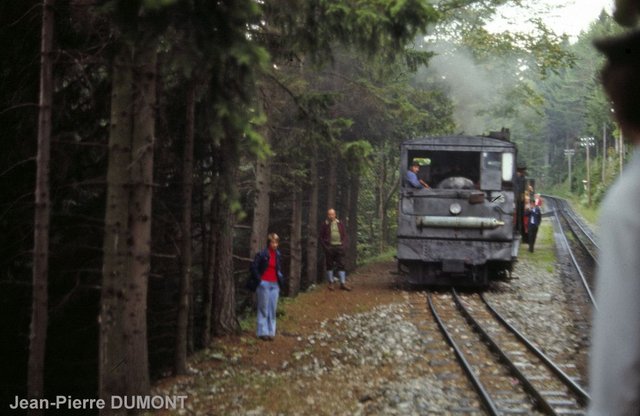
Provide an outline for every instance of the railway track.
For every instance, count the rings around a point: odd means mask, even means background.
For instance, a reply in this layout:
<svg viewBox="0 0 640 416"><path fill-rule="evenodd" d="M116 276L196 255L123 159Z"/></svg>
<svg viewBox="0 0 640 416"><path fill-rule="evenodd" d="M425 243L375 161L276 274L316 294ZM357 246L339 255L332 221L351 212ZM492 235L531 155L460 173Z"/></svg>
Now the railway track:
<svg viewBox="0 0 640 416"><path fill-rule="evenodd" d="M592 315L597 306L594 295L595 283L595 272L596 260L593 255L598 252L598 247L589 228L574 212L568 201L558 197L545 196L554 215L551 219L553 223L556 243L556 251L558 255L557 264L560 269L567 303L567 309L570 313L570 318L573 324L573 333L581 346L574 351L573 362L580 368L582 376L582 382L588 384L588 353L591 341L590 336L592 329Z"/></svg>
<svg viewBox="0 0 640 416"><path fill-rule="evenodd" d="M597 310L597 306L594 294L595 284L595 272L597 245L592 236L592 234L577 218L573 211L569 206L566 200L549 196L544 196L551 203L554 214L553 218L556 223L557 227L553 227L558 231L556 238L560 244L564 245L574 267L591 306ZM568 229L574 237L573 239L568 238L565 229ZM577 244L572 242L577 240Z"/></svg>
<svg viewBox="0 0 640 416"><path fill-rule="evenodd" d="M588 397L585 390L521 334L516 331L478 294L459 296L454 290L451 293L426 294L429 308L442 333L455 352L456 356L479 398L476 405L481 407L476 411L484 411L492 415L516 414L577 415L584 414Z"/></svg>
<svg viewBox="0 0 640 416"><path fill-rule="evenodd" d="M599 249L598 245L592 232L575 213L566 200L559 198L552 197L556 205L556 213L560 213L572 235L575 237L575 240L594 263L597 264L597 253Z"/></svg>

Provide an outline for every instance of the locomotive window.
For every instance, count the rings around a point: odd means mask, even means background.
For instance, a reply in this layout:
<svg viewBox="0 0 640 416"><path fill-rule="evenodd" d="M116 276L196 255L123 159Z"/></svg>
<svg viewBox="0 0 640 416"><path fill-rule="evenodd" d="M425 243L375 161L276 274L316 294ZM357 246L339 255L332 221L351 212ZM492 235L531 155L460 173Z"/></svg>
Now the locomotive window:
<svg viewBox="0 0 640 416"><path fill-rule="evenodd" d="M501 169L501 154L496 152L484 152L483 157L485 169Z"/></svg>
<svg viewBox="0 0 640 416"><path fill-rule="evenodd" d="M506 182L511 182L513 179L514 156L513 153L502 153L502 180Z"/></svg>
<svg viewBox="0 0 640 416"><path fill-rule="evenodd" d="M407 156L407 164L416 159L427 159L430 163L421 166L418 174L419 178L424 180L435 189L443 189L451 186L451 178L466 178L465 184L473 183L465 186L474 187L478 185L480 178L481 156L481 152L450 150L409 150Z"/></svg>
<svg viewBox="0 0 640 416"><path fill-rule="evenodd" d="M486 190L497 190L501 189L502 175L502 154L498 152L482 152L482 163L483 169L481 183L481 189Z"/></svg>

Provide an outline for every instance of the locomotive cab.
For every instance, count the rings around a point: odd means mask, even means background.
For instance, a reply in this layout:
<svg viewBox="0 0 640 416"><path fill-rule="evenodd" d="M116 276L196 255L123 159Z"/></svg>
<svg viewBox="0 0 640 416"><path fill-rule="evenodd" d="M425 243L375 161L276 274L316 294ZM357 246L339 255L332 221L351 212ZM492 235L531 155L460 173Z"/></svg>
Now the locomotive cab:
<svg viewBox="0 0 640 416"><path fill-rule="evenodd" d="M517 256L519 240L514 229L514 214L515 208L514 189L516 149L514 144L506 140L480 136L447 136L419 139L403 143L401 147L401 172L404 178L410 166L417 162L420 166L417 176L428 184L430 188L414 188L405 180L400 191L400 203L398 217L398 260L400 269L411 284L484 286L493 278L509 273Z"/></svg>

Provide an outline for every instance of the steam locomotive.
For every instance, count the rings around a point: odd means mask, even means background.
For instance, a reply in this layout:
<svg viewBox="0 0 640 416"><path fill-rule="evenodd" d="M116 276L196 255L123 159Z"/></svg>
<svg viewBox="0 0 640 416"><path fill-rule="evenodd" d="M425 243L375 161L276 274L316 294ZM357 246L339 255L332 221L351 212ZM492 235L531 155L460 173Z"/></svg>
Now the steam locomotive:
<svg viewBox="0 0 640 416"><path fill-rule="evenodd" d="M482 287L488 285L490 279L509 276L518 253L520 239L516 219L516 202L518 183L516 172L516 145L509 140L509 131L504 129L485 136L458 135L420 138L401 143L401 176L404 180L400 190L397 238L397 258L399 270L410 285L448 285ZM415 186L416 175L418 180L427 183L431 188ZM415 164L420 165L412 178L409 172Z"/></svg>

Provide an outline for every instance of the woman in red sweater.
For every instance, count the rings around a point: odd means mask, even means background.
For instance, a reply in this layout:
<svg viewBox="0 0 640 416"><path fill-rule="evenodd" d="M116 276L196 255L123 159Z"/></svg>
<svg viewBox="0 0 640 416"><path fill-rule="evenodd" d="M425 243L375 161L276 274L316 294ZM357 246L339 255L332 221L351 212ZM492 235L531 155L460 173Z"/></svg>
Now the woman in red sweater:
<svg viewBox="0 0 640 416"><path fill-rule="evenodd" d="M256 290L257 300L257 336L263 340L273 340L276 329L276 312L280 289L284 285L283 276L281 269L281 255L278 250L279 242L278 234L270 233L267 237L267 247L258 253L257 253L251 266L251 272L254 279L260 282Z"/></svg>

